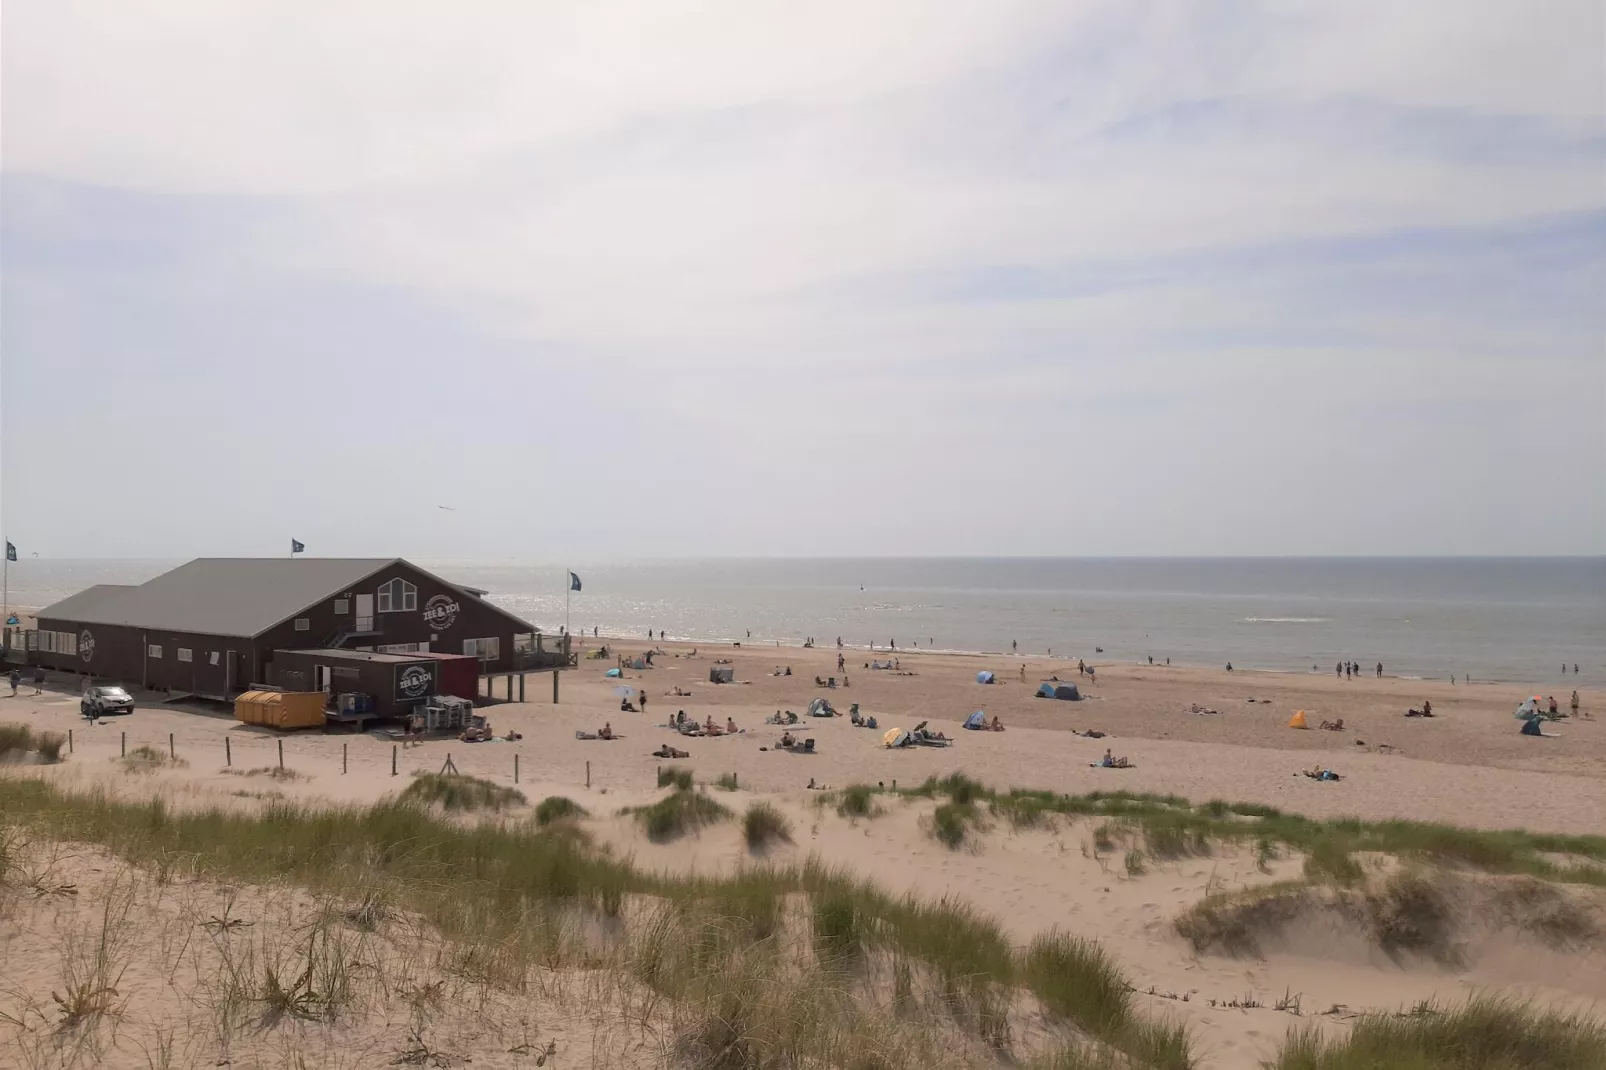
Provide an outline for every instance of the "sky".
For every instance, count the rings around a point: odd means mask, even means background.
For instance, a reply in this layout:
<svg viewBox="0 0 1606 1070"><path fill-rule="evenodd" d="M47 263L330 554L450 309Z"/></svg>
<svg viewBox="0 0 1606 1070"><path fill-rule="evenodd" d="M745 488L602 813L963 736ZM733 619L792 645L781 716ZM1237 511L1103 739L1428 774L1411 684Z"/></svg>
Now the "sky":
<svg viewBox="0 0 1606 1070"><path fill-rule="evenodd" d="M1606 12L1596 0L1334 0L1099 0L489 3L6 0L0 46L0 523L25 556L277 555L296 537L314 554L579 561L722 555L1600 554L1606 551Z"/></svg>

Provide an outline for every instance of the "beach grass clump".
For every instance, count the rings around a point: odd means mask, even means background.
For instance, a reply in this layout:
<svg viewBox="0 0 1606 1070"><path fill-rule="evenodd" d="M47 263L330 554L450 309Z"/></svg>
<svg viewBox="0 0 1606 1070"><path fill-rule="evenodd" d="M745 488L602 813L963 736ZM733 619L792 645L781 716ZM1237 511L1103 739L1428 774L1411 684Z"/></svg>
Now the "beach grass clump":
<svg viewBox="0 0 1606 1070"><path fill-rule="evenodd" d="M1208 896L1178 915L1173 924L1178 934L1188 941L1196 953L1220 953L1236 957L1261 956L1267 941L1279 935L1287 924L1313 907L1312 885L1304 881L1287 881Z"/></svg>
<svg viewBox="0 0 1606 1070"><path fill-rule="evenodd" d="M549 796L542 800L535 809L535 818L538 826L549 826L556 822L579 819L588 816L588 812L579 804L564 796Z"/></svg>
<svg viewBox="0 0 1606 1070"><path fill-rule="evenodd" d="M731 810L703 794L688 790L678 789L657 803L636 809L635 813L643 825L649 840L658 843L668 842L699 830L704 826L727 820L731 815Z"/></svg>
<svg viewBox="0 0 1606 1070"><path fill-rule="evenodd" d="M113 760L118 762L127 773L152 773L164 767L175 768L187 767L188 763L185 759L177 758L154 747L147 745L141 745L130 750L123 756Z"/></svg>
<svg viewBox="0 0 1606 1070"><path fill-rule="evenodd" d="M680 791L689 791L693 788L694 780L692 771L674 766L668 766L659 769L657 777L657 784L659 788L672 787Z"/></svg>
<svg viewBox="0 0 1606 1070"><path fill-rule="evenodd" d="M1095 943L1052 930L1036 937L1028 948L1023 965L1024 980L1045 1010L1074 1023L1087 1033L1102 1037L1117 1035L1125 1031L1134 1018L1128 985L1111 956Z"/></svg>
<svg viewBox="0 0 1606 1070"><path fill-rule="evenodd" d="M485 810L498 812L527 803L526 797L518 790L481 778L460 774L426 773L416 777L400 795L403 801L438 805L449 811L473 812Z"/></svg>
<svg viewBox="0 0 1606 1070"><path fill-rule="evenodd" d="M0 724L0 762L26 760L30 754L37 755L40 762L47 764L55 764L61 760L61 753L67 742L67 735L57 732L34 732L26 725Z"/></svg>
<svg viewBox="0 0 1606 1070"><path fill-rule="evenodd" d="M881 789L862 784L855 784L842 790L837 801L837 811L840 816L851 818L872 818L880 812L873 798Z"/></svg>
<svg viewBox="0 0 1606 1070"><path fill-rule="evenodd" d="M733 773L725 773L716 778L713 785L719 790L731 792L739 790L739 784L737 774ZM662 782L659 787L663 787Z"/></svg>
<svg viewBox="0 0 1606 1070"><path fill-rule="evenodd" d="M743 818L743 835L749 850L755 853L761 853L777 843L792 843L792 826L790 821L768 801L761 801L750 805Z"/></svg>
<svg viewBox="0 0 1606 1070"><path fill-rule="evenodd" d="M840 966L858 961L864 954L866 942L866 919L854 897L841 887L833 887L813 897L811 915L812 941L815 954L823 964Z"/></svg>
<svg viewBox="0 0 1606 1070"><path fill-rule="evenodd" d="M973 820L975 813L974 808L969 805L951 802L940 804L934 809L931 819L932 835L940 842L951 849L957 849L965 840L969 823Z"/></svg>
<svg viewBox="0 0 1606 1070"><path fill-rule="evenodd" d="M1563 1067L1590 1070L1606 1067L1606 1027L1600 1020L1581 1013L1545 1010L1515 1000L1480 996L1457 1008L1426 1005L1405 1016L1376 1012L1360 1016L1347 1034L1329 1037L1313 1026L1292 1030L1275 1059L1265 1065L1271 1070L1528 1070L1556 1070Z"/></svg>
<svg viewBox="0 0 1606 1070"><path fill-rule="evenodd" d="M1328 882L1340 885L1353 885L1364 878L1364 869L1352 856L1347 842L1335 835L1316 840L1310 844L1304 863L1304 873L1307 879L1316 882Z"/></svg>
<svg viewBox="0 0 1606 1070"><path fill-rule="evenodd" d="M1377 892L1368 896L1367 900L1373 937L1379 947L1392 955L1411 953L1427 955L1442 962L1453 963L1456 956L1453 940L1454 922L1451 900L1434 880L1417 873L1397 873Z"/></svg>

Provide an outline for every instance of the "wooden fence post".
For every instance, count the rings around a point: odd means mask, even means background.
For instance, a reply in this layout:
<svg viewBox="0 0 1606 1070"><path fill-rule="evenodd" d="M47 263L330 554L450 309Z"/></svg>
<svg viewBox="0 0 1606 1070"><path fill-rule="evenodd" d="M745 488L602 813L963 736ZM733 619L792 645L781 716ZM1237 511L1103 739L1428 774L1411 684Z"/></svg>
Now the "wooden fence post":
<svg viewBox="0 0 1606 1070"><path fill-rule="evenodd" d="M176 760L176 747L173 733L169 733L170 753L170 759L177 761Z"/></svg>
<svg viewBox="0 0 1606 1070"><path fill-rule="evenodd" d="M126 731L121 733L120 750L120 757L126 757Z"/></svg>
<svg viewBox="0 0 1606 1070"><path fill-rule="evenodd" d="M226 734L225 742L226 767L232 767L232 754L231 739Z"/></svg>
<svg viewBox="0 0 1606 1070"><path fill-rule="evenodd" d="M278 765L280 769L284 769L283 748L283 740L279 739L277 742L278 746Z"/></svg>
<svg viewBox="0 0 1606 1070"><path fill-rule="evenodd" d="M392 765L392 775L393 777L397 775L397 755L398 749L397 745L393 744Z"/></svg>
<svg viewBox="0 0 1606 1070"><path fill-rule="evenodd" d="M344 743L342 745L342 775L346 774L348 769L348 744Z"/></svg>
<svg viewBox="0 0 1606 1070"><path fill-rule="evenodd" d="M591 764L589 760L586 763L586 788L589 789L591 785Z"/></svg>
<svg viewBox="0 0 1606 1070"><path fill-rule="evenodd" d="M69 754L72 754L74 750L74 741L73 730L70 728L68 732L68 746Z"/></svg>
<svg viewBox="0 0 1606 1070"><path fill-rule="evenodd" d="M515 752L513 763L513 777L515 784L519 784L519 755Z"/></svg>

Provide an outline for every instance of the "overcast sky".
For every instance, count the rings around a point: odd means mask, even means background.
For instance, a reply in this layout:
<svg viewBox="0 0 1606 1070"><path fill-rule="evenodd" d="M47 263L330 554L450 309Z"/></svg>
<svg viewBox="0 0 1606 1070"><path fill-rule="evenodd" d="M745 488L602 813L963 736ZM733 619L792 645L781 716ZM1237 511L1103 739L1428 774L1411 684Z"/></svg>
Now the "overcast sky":
<svg viewBox="0 0 1606 1070"><path fill-rule="evenodd" d="M855 0L457 4L7 0L4 8L0 524L27 556L280 554L294 535L314 553L551 560L738 554L1413 554L1606 552L1606 17L1598 0L1336 0L1330 3Z"/></svg>

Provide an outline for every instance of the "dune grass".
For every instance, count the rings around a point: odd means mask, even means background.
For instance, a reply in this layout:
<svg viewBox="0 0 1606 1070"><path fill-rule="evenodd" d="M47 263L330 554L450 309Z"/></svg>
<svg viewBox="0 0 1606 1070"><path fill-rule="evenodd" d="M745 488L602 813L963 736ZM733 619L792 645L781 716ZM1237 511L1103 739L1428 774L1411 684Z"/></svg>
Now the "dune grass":
<svg viewBox="0 0 1606 1070"><path fill-rule="evenodd" d="M850 818L869 818L875 816L880 811L873 798L881 789L862 784L849 786L841 791L836 803L838 815Z"/></svg>
<svg viewBox="0 0 1606 1070"><path fill-rule="evenodd" d="M38 835L99 844L137 864L159 865L230 882L295 884L359 902L377 890L465 947L462 968L480 976L503 976L508 962L532 959L547 970L557 961L589 962L588 953L566 951L584 925L561 922L569 909L623 919L631 896L663 904L663 938L654 952L639 920L633 923L631 954L640 957L636 970L663 979L666 957L681 956L688 999L711 1027L723 1008L697 1003L721 977L745 976L744 982L771 992L798 968L767 943L770 965L748 956L752 940L775 936L788 898L804 901L816 966L834 977L872 955L889 955L934 977L953 1020L998 1046L1008 1041L1008 1006L1029 975L1025 960L996 922L963 903L892 896L871 884L811 862L795 867L761 868L725 878L682 878L637 870L629 862L589 850L585 843L554 828L490 823L464 827L449 823L415 800L396 800L369 807L326 807L273 800L254 813L211 808L174 813L162 801L124 802L103 793L72 793L29 778L0 778L0 810L14 826ZM1177 1070L1182 1064L1136 1058L1143 1030L1131 1026L1095 1040L1133 1050L1132 1070ZM647 811L667 806L681 818L726 809L697 792L676 791ZM834 980L817 990L823 1003L807 1003L810 1014L823 1013L846 981ZM842 1065L936 1065L862 1061ZM717 1061L708 1065L794 1065Z"/></svg>
<svg viewBox="0 0 1606 1070"><path fill-rule="evenodd" d="M763 852L776 843L792 843L792 826L790 821L769 802L761 801L750 805L743 818L744 838L749 850L756 853Z"/></svg>
<svg viewBox="0 0 1606 1070"><path fill-rule="evenodd" d="M183 768L189 764L185 759L173 757L169 754L149 745L142 745L129 750L125 755L112 760L118 762L127 773L152 773L161 768L166 767Z"/></svg>
<svg viewBox="0 0 1606 1070"><path fill-rule="evenodd" d="M535 810L535 818L539 826L547 826L559 821L582 818L588 816L588 812L579 804L563 796L550 796L540 801Z"/></svg>
<svg viewBox="0 0 1606 1070"><path fill-rule="evenodd" d="M36 754L40 762L53 765L61 760L61 753L67 742L66 734L56 732L34 732L27 725L9 724L0 724L0 762L25 759L29 754Z"/></svg>
<svg viewBox="0 0 1606 1070"><path fill-rule="evenodd" d="M1423 1007L1409 1015L1366 1014L1357 1020L1347 1035L1327 1039L1313 1026L1291 1032L1276 1059L1267 1064L1269 1070L1562 1070L1603 1070L1606 1066L1606 1025L1583 1016L1540 1010L1529 1004L1480 996L1457 1008Z"/></svg>
<svg viewBox="0 0 1606 1070"><path fill-rule="evenodd" d="M734 773L725 773L716 778L713 785L718 789L724 791L735 791L739 789L738 776ZM659 787L663 787L662 782Z"/></svg>
<svg viewBox="0 0 1606 1070"><path fill-rule="evenodd" d="M699 830L704 826L727 820L732 812L723 805L695 791L678 789L660 801L649 806L638 808L634 812L642 823L649 839L659 843L668 842Z"/></svg>
<svg viewBox="0 0 1606 1070"><path fill-rule="evenodd" d="M692 789L694 782L693 773L689 770L673 766L669 766L659 769L657 777L657 784L659 788L672 787L682 791L688 791Z"/></svg>
<svg viewBox="0 0 1606 1070"><path fill-rule="evenodd" d="M498 812L517 806L524 805L527 801L521 791L485 779L459 774L426 773L416 776L401 794L402 800L439 805L449 811L473 812L484 810Z"/></svg>
<svg viewBox="0 0 1606 1070"><path fill-rule="evenodd" d="M897 792L907 797L946 798L957 807L987 803L991 812L1018 826L1039 823L1048 815L1113 818L1142 836L1145 856L1155 860L1207 854L1217 842L1249 843L1266 860L1280 847L1295 849L1313 859L1311 877L1345 884L1361 877L1352 854L1384 853L1450 863L1495 873L1524 874L1548 880L1606 886L1606 835L1544 835L1523 830L1473 830L1446 825L1407 821L1365 822L1351 818L1316 820L1259 804L1212 800L1196 806L1180 796L1119 791L1069 795L1014 789L1004 792L985 787L960 772Z"/></svg>

